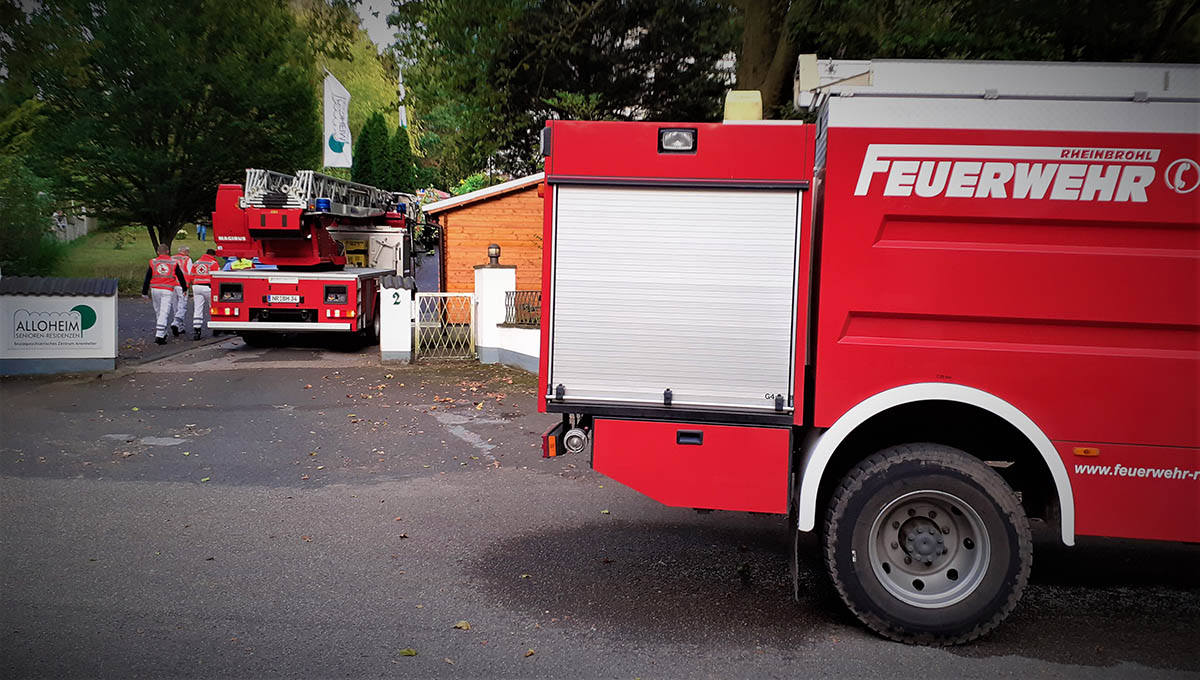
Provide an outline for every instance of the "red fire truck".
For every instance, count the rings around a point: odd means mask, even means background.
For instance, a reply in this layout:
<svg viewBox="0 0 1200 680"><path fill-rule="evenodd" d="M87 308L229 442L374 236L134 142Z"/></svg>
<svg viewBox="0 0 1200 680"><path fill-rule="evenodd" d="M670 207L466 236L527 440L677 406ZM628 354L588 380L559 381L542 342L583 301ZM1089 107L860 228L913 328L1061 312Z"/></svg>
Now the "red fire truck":
<svg viewBox="0 0 1200 680"><path fill-rule="evenodd" d="M213 218L214 239L219 256L255 259L262 268L216 272L213 276L212 329L239 333L249 344L260 344L282 333L331 331L355 334L370 342L379 336L378 280L387 275L411 276L411 229L417 209L414 198L309 171L289 175L260 169L248 169L244 186L229 184L219 186Z"/></svg>
<svg viewBox="0 0 1200 680"><path fill-rule="evenodd" d="M544 439L547 455L590 450L594 469L670 506L788 514L792 534L818 530L828 574L845 603L866 626L893 640L929 644L965 643L995 628L1015 606L1029 577L1032 549L1029 518L1045 520L1071 546L1080 535L1198 542L1200 531L1200 66L1169 65L816 60L806 55L797 68L797 106L815 111L815 122L726 120L723 124L548 121L542 140L546 171L540 409L564 418Z"/></svg>

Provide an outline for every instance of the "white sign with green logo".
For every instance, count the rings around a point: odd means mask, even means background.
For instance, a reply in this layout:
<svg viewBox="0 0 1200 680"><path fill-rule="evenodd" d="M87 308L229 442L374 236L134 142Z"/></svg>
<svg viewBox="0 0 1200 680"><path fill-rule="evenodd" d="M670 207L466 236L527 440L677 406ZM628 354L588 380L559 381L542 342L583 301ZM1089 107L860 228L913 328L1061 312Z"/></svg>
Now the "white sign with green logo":
<svg viewBox="0 0 1200 680"><path fill-rule="evenodd" d="M4 359L44 359L111 358L116 356L116 342L117 326L115 297L94 297L3 295L0 299L0 350Z"/></svg>

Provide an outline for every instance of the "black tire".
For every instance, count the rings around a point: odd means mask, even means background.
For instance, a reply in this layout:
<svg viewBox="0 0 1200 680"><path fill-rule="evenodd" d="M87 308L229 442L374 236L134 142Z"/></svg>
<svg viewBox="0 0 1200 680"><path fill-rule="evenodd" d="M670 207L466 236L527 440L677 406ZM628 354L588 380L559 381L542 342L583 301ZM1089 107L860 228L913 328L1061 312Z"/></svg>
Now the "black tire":
<svg viewBox="0 0 1200 680"><path fill-rule="evenodd" d="M381 327L381 317L379 305L377 301L374 307L374 313L371 326L367 331L367 345L376 345L380 343Z"/></svg>
<svg viewBox="0 0 1200 680"><path fill-rule="evenodd" d="M1014 492L994 470L962 451L946 446L924 443L890 447L861 462L848 473L832 495L824 527L823 550L827 570L842 600L863 623L884 637L900 642L931 645L954 645L974 640L998 626L1016 606L1028 581L1032 558L1032 543L1027 519Z"/></svg>
<svg viewBox="0 0 1200 680"><path fill-rule="evenodd" d="M380 332L381 320L378 306L377 304L374 310L375 313L370 324L360 327L356 332L352 334L351 338L346 344L347 349L353 351L358 351L370 346L377 345L380 339Z"/></svg>

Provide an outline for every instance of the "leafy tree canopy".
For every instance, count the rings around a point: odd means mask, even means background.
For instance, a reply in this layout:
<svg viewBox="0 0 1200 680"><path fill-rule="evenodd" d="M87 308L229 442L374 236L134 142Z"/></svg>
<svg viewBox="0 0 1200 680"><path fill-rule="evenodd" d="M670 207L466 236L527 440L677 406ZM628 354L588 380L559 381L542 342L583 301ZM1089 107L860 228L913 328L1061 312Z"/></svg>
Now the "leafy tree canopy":
<svg viewBox="0 0 1200 680"><path fill-rule="evenodd" d="M378 112L374 112L367 119L354 142L351 175L352 181L391 190L383 183L388 140L388 133L383 116Z"/></svg>
<svg viewBox="0 0 1200 680"><path fill-rule="evenodd" d="M586 116L590 118L708 120L718 117L727 79L716 65L734 46L728 7L698 0L417 0L400 4L390 20L400 29L397 49L405 61L406 100L418 137L418 148L435 160L444 185L484 168L508 174L525 174L538 169L537 135L546 118Z"/></svg>
<svg viewBox="0 0 1200 680"><path fill-rule="evenodd" d="M35 175L24 165L19 156L4 154L0 156L0 270L6 275L47 275L52 273L55 264L63 253L62 247L48 232L51 223L50 218L55 206L48 183Z"/></svg>
<svg viewBox="0 0 1200 680"><path fill-rule="evenodd" d="M999 60L1197 62L1200 58L1200 0L1147 0L1139 3L1122 0L1009 0L1003 3L984 0L729 0L736 8L742 39L738 53L737 82L741 89L761 89L764 99L764 113L777 115L790 110L792 68L799 52L815 53L822 58L994 59Z"/></svg>
<svg viewBox="0 0 1200 680"><path fill-rule="evenodd" d="M316 159L320 137L311 54L291 15L278 0L160 0L152 3L128 0L95 3L84 0L43 0L0 46L0 55L10 66L11 89L33 88L43 107L30 152L35 171L53 180L62 196L82 202L101 215L147 226L154 241L170 242L182 224L210 212L218 183L241 180L246 167L291 168L311 167Z"/></svg>
<svg viewBox="0 0 1200 680"><path fill-rule="evenodd" d="M418 188L416 168L414 161L407 129L403 127L398 127L388 140L382 160L382 167L380 175L381 186L387 190L413 193Z"/></svg>

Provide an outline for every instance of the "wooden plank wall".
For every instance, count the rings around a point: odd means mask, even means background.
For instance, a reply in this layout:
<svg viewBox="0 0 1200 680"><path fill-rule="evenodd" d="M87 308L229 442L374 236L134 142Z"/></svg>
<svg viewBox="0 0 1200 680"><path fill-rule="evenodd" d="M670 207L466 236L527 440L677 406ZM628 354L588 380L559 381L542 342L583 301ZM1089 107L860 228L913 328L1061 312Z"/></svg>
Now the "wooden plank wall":
<svg viewBox="0 0 1200 680"><path fill-rule="evenodd" d="M501 246L500 264L516 266L517 289L522 290L540 290L543 222L543 199L537 196L537 184L501 196L476 202L441 213L438 220L443 226L446 240L445 251L445 292L474 292L474 266L488 263L487 246L494 242Z"/></svg>

